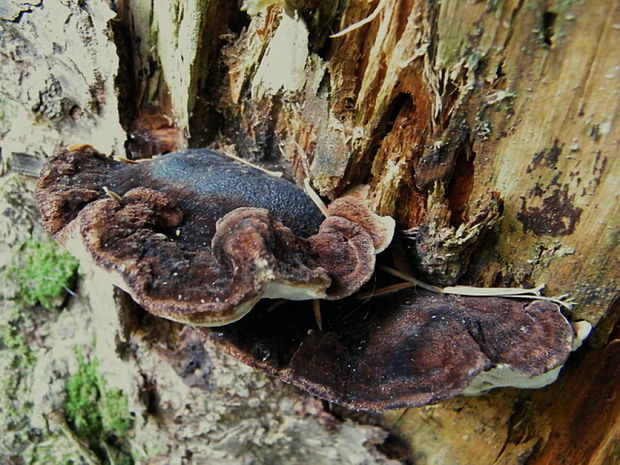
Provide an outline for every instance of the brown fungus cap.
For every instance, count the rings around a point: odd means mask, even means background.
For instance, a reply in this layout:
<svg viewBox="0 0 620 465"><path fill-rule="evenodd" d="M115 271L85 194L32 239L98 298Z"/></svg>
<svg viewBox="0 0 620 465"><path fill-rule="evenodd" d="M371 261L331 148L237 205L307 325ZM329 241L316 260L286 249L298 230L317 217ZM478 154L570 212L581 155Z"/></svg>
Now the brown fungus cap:
<svg viewBox="0 0 620 465"><path fill-rule="evenodd" d="M323 331L315 331L309 313L293 320L285 316L291 312L285 306L269 312L257 311L237 323L225 327L202 330L208 339L246 363L331 402L355 409L378 411L386 409L432 404L461 394L482 375L501 367L527 382L551 373L555 376L569 355L574 335L571 326L561 314L556 304L542 301L523 301L490 297L461 297L406 290L390 296L372 299L364 305L352 298L334 302L323 313Z"/></svg>
<svg viewBox="0 0 620 465"><path fill-rule="evenodd" d="M145 163L131 164L116 161L85 145L61 152L49 161L38 182L35 199L48 232L75 254L90 260L111 274L115 283L153 314L181 322L207 326L228 324L241 318L263 297L292 299L343 298L360 288L373 274L376 253L391 240L395 223L390 219L382 219L370 211L358 195L346 198L329 210L326 218L304 192L292 183L235 163L222 155L206 149L190 149L165 155Z"/></svg>

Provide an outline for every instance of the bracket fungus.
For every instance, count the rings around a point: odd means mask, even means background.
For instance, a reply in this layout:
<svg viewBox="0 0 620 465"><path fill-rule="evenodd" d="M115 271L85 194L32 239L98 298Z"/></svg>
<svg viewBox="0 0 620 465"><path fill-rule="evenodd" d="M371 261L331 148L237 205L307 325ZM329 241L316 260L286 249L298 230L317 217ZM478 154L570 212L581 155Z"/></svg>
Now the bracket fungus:
<svg viewBox="0 0 620 465"><path fill-rule="evenodd" d="M309 299L338 299L350 295L368 280L374 271L375 255L390 244L394 228L394 219L373 214L356 191L332 203L325 216L304 192L291 182L268 175L257 169L235 163L221 154L207 149L190 149L165 155L143 163L123 163L103 155L90 146L82 145L65 150L49 160L38 182L35 199L47 231L77 257L91 261L111 274L114 284L126 291L150 313L176 321L201 326L225 325L240 319L262 298Z"/></svg>
<svg viewBox="0 0 620 465"><path fill-rule="evenodd" d="M350 296L370 280L375 268L375 254L387 248L392 238L395 220L374 214L365 203L363 192L357 189L331 203L324 215L303 190L289 182L236 163L215 152L204 149L181 150L140 164L118 162L85 145L63 151L50 159L39 180L35 196L46 230L71 252L107 271L115 281L152 315L198 326L204 337L246 363L331 402L358 409L377 410L434 403L462 393L475 394L500 385L539 387L554 380L578 338L553 299L528 301L491 297L460 296L406 288L385 297L369 297L362 301ZM298 312L289 301L277 307L259 301L262 297L292 300L324 299L323 330L318 331L311 312Z"/></svg>
<svg viewBox="0 0 620 465"><path fill-rule="evenodd" d="M362 303L355 299L331 302L323 315L323 331L308 330L312 327L312 318L286 318L292 309L283 307L270 312L254 312L245 319L225 327L202 330L206 337L242 361L324 399L350 408L374 411L431 404L462 394L477 394L502 385L536 389L553 382L571 351L575 335L572 327L561 314L557 304L547 301L525 301L493 297L478 297L435 294L415 289L405 289L386 297L374 298Z"/></svg>

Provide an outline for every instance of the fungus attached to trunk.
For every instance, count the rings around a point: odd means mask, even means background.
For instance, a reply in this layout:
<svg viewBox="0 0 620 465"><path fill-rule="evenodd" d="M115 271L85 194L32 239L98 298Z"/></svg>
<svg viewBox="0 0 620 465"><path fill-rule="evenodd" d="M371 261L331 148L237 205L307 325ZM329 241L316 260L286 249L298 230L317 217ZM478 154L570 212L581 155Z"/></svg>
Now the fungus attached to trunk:
<svg viewBox="0 0 620 465"><path fill-rule="evenodd" d="M408 288L387 297L375 298L364 303L351 299L330 303L323 316L324 331L308 330L313 325L310 317L287 319L291 308L281 307L269 313L257 312L234 324L225 327L202 330L206 337L249 365L276 376L326 400L351 408L377 411L408 406L420 406L437 402L462 394L475 394L500 386L537 388L553 382L570 353L574 338L573 328L561 314L558 305L547 301L528 302L494 297L469 297L435 294Z"/></svg>
<svg viewBox="0 0 620 465"><path fill-rule="evenodd" d="M204 337L246 363L327 400L353 408L376 410L434 403L462 393L476 394L497 386L539 387L553 381L576 340L573 330L552 299L531 302L493 297L468 297L406 289L385 297L347 298L369 280L375 268L375 254L389 246L395 224L391 218L374 215L366 205L364 189L356 189L331 203L325 215L301 189L289 182L233 162L218 153L206 149L184 150L140 164L121 163L101 154L88 145L61 152L49 161L38 183L35 199L47 231L71 251L108 272L120 286L149 312L168 319L200 326L222 326L217 328L200 328ZM319 332L310 311L300 312L289 301L277 307L258 302L263 297L293 299L327 299ZM238 321L258 303L259 310Z"/></svg>
<svg viewBox="0 0 620 465"><path fill-rule="evenodd" d="M63 151L49 161L38 183L35 197L46 230L73 253L108 271L117 285L126 291L149 312L176 321L204 326L229 324L244 316L262 297L291 299L340 298L350 295L366 282L374 271L375 254L389 244L394 228L394 220L374 215L357 195L346 196L330 205L326 218L304 192L292 183L266 174L259 170L237 164L220 154L206 149L191 149L165 155L145 163L131 164L113 160L85 145Z"/></svg>

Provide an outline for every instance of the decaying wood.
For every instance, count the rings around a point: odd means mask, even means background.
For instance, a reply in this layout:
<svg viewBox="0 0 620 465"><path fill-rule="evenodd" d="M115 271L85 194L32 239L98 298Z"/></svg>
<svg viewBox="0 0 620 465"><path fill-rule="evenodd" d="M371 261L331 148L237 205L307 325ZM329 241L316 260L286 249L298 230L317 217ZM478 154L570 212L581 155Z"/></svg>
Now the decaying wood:
<svg viewBox="0 0 620 465"><path fill-rule="evenodd" d="M106 2L87 2L87 8L62 14L97 30L94 41L79 43L97 57L76 70L71 58L77 52L67 44L59 58L55 38L30 56L13 39L22 9L2 9L2 73L10 73L30 91L16 94L3 112L55 123L53 135L33 132L34 122L1 134L5 154L21 153L26 144L37 154L50 155L56 145L91 142L104 151L122 152L122 119L128 132L144 141L155 140L144 152L161 152L173 147L209 144L230 149L232 153L273 168L275 162L301 184L307 178L322 197L332 200L354 184L369 183L375 211L394 216L402 230L429 229L433 210L442 209L445 229L469 224L492 194L503 200L503 215L466 255L470 260L459 283L480 286L531 286L546 282L549 295L570 293L577 303L568 316L598 325L590 342L570 362L555 385L536 392L504 390L476 398L459 398L431 407L399 411L383 416L383 423L402 434L417 464L549 464L558 462L603 465L618 459L620 413L616 403L618 362L617 322L619 205L618 198L619 92L620 4L604 0L542 2L515 0L478 2L405 0L387 1L371 21L334 39L326 37L372 15L380 1L286 1L286 7L276 4L249 18L228 1L190 0L166 3L117 0L116 42L126 48L119 72L116 54L109 54L111 31L104 25L114 16ZM87 87L76 87L63 67L86 75ZM113 85L117 72L128 82L118 104ZM36 67L38 62L60 64L48 75ZM46 9L63 3L45 1ZM433 191L445 193L435 203Z"/></svg>
<svg viewBox="0 0 620 465"><path fill-rule="evenodd" d="M121 153L126 136L120 124L115 78L118 72L119 60L108 23L116 15L106 2L92 2L82 7L74 2L50 1L45 3L45 14L38 14L42 7L41 2L0 2L0 64L2 71L0 86L0 133L2 138L3 156L9 159L13 153L22 153L27 146L31 155L43 156L51 154L57 145L89 142L110 153Z"/></svg>
<svg viewBox="0 0 620 465"><path fill-rule="evenodd" d="M209 68L212 64L213 42L217 37L213 32L217 30L216 24L220 15L220 1L216 0L177 2L155 2L139 0L120 0L115 3L119 14L119 19L125 27L128 38L127 46L131 49L126 51L131 61L133 73L132 79L136 87L135 103L137 111L144 111L154 104L164 112L173 114L184 137L189 136L189 122L197 102L197 94L200 84L209 74Z"/></svg>
<svg viewBox="0 0 620 465"><path fill-rule="evenodd" d="M255 127L272 130L277 143L262 134L256 138L250 156L268 158L282 153L298 179L309 175L319 194L332 199L354 183L370 182L375 210L395 216L402 229L420 228L428 219L427 199L435 184L443 184L452 226L457 227L476 215L476 207L495 191L505 203L500 226L483 238L462 281L469 285L505 286L547 284L547 295L570 293L577 303L569 316L600 324L594 340L605 340L618 316L612 305L618 294L617 239L620 218L617 181L618 115L617 55L620 8L616 2L471 2L445 1L441 3L403 0L387 3L373 21L330 42L319 55L304 48L305 26L301 19L284 16L276 5L259 14L223 54L235 98L218 102L231 117L232 139L242 133L246 147ZM529 456L534 463L551 463L560 457L579 457L585 463L602 463L612 454L618 431L601 422L596 434L587 435L579 455L567 443L576 430L560 421L577 423L579 406L570 407L561 421L553 412L567 406L542 400L561 391L579 397L581 406L597 402L593 389L580 387L576 373L567 369L557 386L535 393L505 391L477 399L459 399L439 406L396 414L413 449L421 454L420 463L515 463ZM336 32L369 16L380 2L350 1L331 29ZM611 362L613 349L591 349L591 355ZM275 76L260 72L277 66L271 52L277 49L280 62ZM611 380L602 375L591 382L609 390ZM566 431L557 438L554 431Z"/></svg>
<svg viewBox="0 0 620 465"><path fill-rule="evenodd" d="M619 218L613 156L617 146L617 86L613 86L618 6L608 2L530 4L526 2L478 3L442 2L440 6L427 2L391 1L374 21L333 41L324 58L313 54L286 59L282 56L305 53L294 47L283 48L278 74L284 76L305 75L305 80L274 82L256 78L270 50L281 46L281 42L304 34L304 22L279 15L275 6L254 19L237 43L226 50L233 89L249 89L228 104L244 115L236 120L242 134L248 134L254 125L264 128L267 117L279 140L278 147L296 165L307 163L313 184L321 194L331 198L353 183L366 180L372 184L375 209L396 216L404 230L419 225L424 219L429 186L438 181L444 183L456 224L467 219L471 206L497 191L505 203L504 219L493 239L496 243L474 257L474 266L466 278L471 285L547 283L550 294L572 293L578 302L574 316L595 323L605 315L616 294L617 283L613 253ZM367 17L376 5L361 1L349 3L334 30ZM273 148L256 141L266 156L273 156Z"/></svg>

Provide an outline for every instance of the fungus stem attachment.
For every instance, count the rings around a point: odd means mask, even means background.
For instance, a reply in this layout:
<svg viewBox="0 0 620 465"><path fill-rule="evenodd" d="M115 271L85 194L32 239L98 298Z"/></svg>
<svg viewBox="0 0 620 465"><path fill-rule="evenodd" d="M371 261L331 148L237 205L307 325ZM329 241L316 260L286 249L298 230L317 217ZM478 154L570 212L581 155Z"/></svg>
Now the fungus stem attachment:
<svg viewBox="0 0 620 465"><path fill-rule="evenodd" d="M313 309L315 320L317 324L319 331L322 331L322 320L321 309L320 300L316 299L315 298L312 302Z"/></svg>
<svg viewBox="0 0 620 465"><path fill-rule="evenodd" d="M380 266L379 268L391 275L405 280L407 283L400 283L377 290L370 294L360 295L359 298L366 298L372 296L387 294L402 289L414 286L420 287L426 290L436 293L480 297L495 297L518 298L549 301L570 309L574 303L567 295L563 295L555 297L546 297L541 295L541 290L546 286L543 284L531 289L519 288L508 288L460 286L451 286L442 288L428 284L398 270L384 266Z"/></svg>

